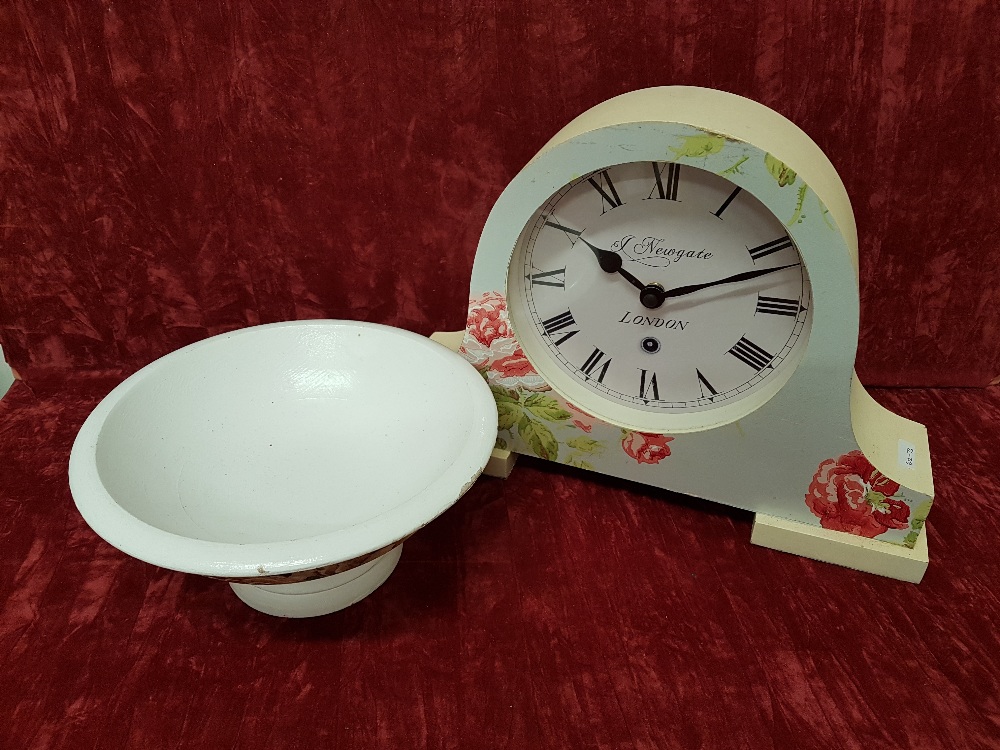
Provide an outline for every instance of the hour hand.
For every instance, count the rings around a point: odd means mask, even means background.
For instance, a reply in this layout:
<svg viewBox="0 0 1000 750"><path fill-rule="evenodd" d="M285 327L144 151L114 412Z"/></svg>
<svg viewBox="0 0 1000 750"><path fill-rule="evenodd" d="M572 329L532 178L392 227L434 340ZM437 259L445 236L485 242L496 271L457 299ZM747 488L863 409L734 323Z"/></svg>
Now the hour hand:
<svg viewBox="0 0 1000 750"><path fill-rule="evenodd" d="M608 273L618 273L630 283L637 288L641 290L647 286L622 267L622 260L619 254L596 247L585 239L581 237L580 239L595 255L602 270Z"/></svg>

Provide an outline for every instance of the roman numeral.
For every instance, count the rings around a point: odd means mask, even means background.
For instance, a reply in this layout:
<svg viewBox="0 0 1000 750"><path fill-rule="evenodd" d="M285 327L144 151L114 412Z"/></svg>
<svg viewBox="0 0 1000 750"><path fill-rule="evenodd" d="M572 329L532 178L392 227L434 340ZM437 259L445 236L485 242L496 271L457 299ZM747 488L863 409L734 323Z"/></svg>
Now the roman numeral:
<svg viewBox="0 0 1000 750"><path fill-rule="evenodd" d="M714 397L718 392L699 370L696 369L696 373L699 387L702 399L706 397L705 391L707 390L710 394L709 398Z"/></svg>
<svg viewBox="0 0 1000 750"><path fill-rule="evenodd" d="M741 339L727 352L754 369L759 371L769 364L774 357L765 350L745 337L741 337Z"/></svg>
<svg viewBox="0 0 1000 750"><path fill-rule="evenodd" d="M660 400L657 381L655 372L648 376L647 370L641 368L641 374L639 396L648 403L648 395L651 390L652 394L652 400Z"/></svg>
<svg viewBox="0 0 1000 750"><path fill-rule="evenodd" d="M741 187L736 187L717 211L711 214L721 219L722 218L721 214L725 211L741 191Z"/></svg>
<svg viewBox="0 0 1000 750"><path fill-rule="evenodd" d="M594 371L600 368L597 378L598 382L603 383L603 380L606 375L611 362L611 358L604 359L608 356L596 347L584 363L580 370L589 378Z"/></svg>
<svg viewBox="0 0 1000 750"><path fill-rule="evenodd" d="M531 285L548 286L560 288L565 288L565 268L536 273L526 277L530 279Z"/></svg>
<svg viewBox="0 0 1000 750"><path fill-rule="evenodd" d="M545 226L549 226L564 232L573 247L582 234L583 230L576 230L558 223L549 219L546 219Z"/></svg>
<svg viewBox="0 0 1000 750"><path fill-rule="evenodd" d="M748 248L751 258L755 261L768 255L793 246L791 239L786 236L758 246L753 248Z"/></svg>
<svg viewBox="0 0 1000 750"><path fill-rule="evenodd" d="M760 313L789 316L793 317L798 315L800 308L800 300L771 297L758 294L758 299L756 309L756 313Z"/></svg>
<svg viewBox="0 0 1000 750"><path fill-rule="evenodd" d="M678 163L667 163L661 166L656 162L652 162L655 183L653 188L647 199L652 199L655 193L659 199L663 199L677 201L678 185L681 167ZM663 179L663 172L666 171L666 180Z"/></svg>
<svg viewBox="0 0 1000 750"><path fill-rule="evenodd" d="M602 180L606 184L602 187L593 177L588 178L589 183L595 188L602 198L602 214L608 210L612 210L622 205L623 201L621 200L611 179L606 170L602 170L599 174ZM606 210L604 207L605 201L611 208ZM606 186L610 193L604 189Z"/></svg>
<svg viewBox="0 0 1000 750"><path fill-rule="evenodd" d="M555 333L576 325L576 322L568 309L567 311L541 322L545 333L545 334L552 338ZM575 330L565 331L559 339L554 341L555 346L559 346L580 331Z"/></svg>

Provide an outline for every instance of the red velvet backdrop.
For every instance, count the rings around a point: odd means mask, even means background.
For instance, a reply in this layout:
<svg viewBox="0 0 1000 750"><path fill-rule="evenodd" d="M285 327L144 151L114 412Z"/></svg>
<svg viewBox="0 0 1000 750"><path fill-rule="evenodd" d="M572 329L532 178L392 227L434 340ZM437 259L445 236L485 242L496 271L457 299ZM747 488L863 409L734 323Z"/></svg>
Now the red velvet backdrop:
<svg viewBox="0 0 1000 750"><path fill-rule="evenodd" d="M1000 373L1000 216L996 183L1000 64L998 9L991 0L938 3L865 1L608 3L598 2L368 3L16 2L0 8L2 220L0 254L0 342L16 370L136 368L173 348L221 331L263 322L308 317L359 318L429 332L462 327L471 261L487 211L508 180L561 125L594 103L629 90L653 85L688 84L721 88L759 100L791 118L815 139L838 167L855 204L861 239L862 328L858 370L867 384L982 385Z"/></svg>
<svg viewBox="0 0 1000 750"><path fill-rule="evenodd" d="M876 390L889 408L929 425L938 498L929 520L932 566L919 587L750 546L750 514L524 458L507 481L483 479L452 509L408 540L399 567L379 591L342 613L302 622L264 616L242 605L221 582L165 571L128 557L96 538L73 507L65 474L70 445L85 416L126 373L178 346L228 329L289 318L358 317L429 333L463 326L472 256L486 215L503 186L559 126L598 101L631 89L673 83L713 86L756 98L795 120L829 153L853 196L861 237L862 323L859 372L868 384L982 385L1000 373L1000 217L995 176L1000 126L1000 12L994 0L827 0L651 3L584 0L366 3L7 0L0 12L0 344L24 379L0 401L0 749L82 748L711 748L1000 748L999 515L1000 388Z"/></svg>

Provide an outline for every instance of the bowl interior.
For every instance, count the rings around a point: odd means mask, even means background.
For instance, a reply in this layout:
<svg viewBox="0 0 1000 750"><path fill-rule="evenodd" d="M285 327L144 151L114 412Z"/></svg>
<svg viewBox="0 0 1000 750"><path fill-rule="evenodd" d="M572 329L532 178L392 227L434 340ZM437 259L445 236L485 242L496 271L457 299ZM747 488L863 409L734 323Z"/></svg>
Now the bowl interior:
<svg viewBox="0 0 1000 750"><path fill-rule="evenodd" d="M100 482L118 505L150 526L192 539L239 544L289 541L365 526L396 510L447 472L470 442L493 441L484 432L481 403L483 384L463 360L443 348L406 331L367 324L320 322L313 324L263 326L217 337L169 355L140 372L106 414L94 447ZM414 517L412 531L435 516ZM452 490L451 503L460 495L461 481ZM467 471L471 482L481 465Z"/></svg>

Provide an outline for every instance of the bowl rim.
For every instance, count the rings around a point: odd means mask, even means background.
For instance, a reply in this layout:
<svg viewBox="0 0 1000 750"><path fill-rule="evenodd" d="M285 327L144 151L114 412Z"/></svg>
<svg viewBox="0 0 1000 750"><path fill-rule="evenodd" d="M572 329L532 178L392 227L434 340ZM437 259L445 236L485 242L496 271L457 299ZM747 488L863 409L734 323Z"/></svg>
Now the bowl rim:
<svg viewBox="0 0 1000 750"><path fill-rule="evenodd" d="M71 449L68 469L70 490L77 509L94 532L111 545L139 560L172 570L221 578L255 578L302 572L357 558L403 540L447 510L469 489L482 472L495 445L498 422L495 399L484 379L464 358L444 346L414 332L377 323L331 319L316 319L256 325L218 334L170 352L132 374L105 396L83 423ZM440 356L445 367L465 376L472 412L471 429L454 461L429 484L399 504L360 523L334 531L293 540L241 543L196 539L165 530L143 521L116 502L103 484L97 466L96 451L100 433L110 412L138 385L170 365L196 351L229 340L268 330L303 327L344 328L365 330L376 336L399 336L425 346Z"/></svg>

